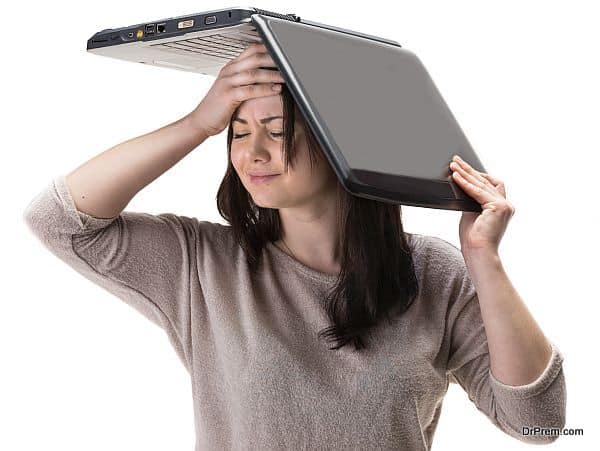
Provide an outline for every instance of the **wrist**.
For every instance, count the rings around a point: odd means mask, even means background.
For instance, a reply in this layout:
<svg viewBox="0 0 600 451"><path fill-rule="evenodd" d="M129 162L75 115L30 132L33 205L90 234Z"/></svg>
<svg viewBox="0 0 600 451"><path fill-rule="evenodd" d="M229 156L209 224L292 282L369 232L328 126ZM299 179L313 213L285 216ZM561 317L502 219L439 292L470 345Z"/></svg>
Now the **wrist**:
<svg viewBox="0 0 600 451"><path fill-rule="evenodd" d="M498 253L494 251L488 250L490 251L477 250L479 251L462 251L463 258L466 264L469 268L475 268L483 266L488 267L493 267L498 269L502 268L502 262Z"/></svg>
<svg viewBox="0 0 600 451"><path fill-rule="evenodd" d="M186 128L192 131L197 137L203 141L212 135L203 127L198 119L194 113L192 112L183 117L183 122Z"/></svg>

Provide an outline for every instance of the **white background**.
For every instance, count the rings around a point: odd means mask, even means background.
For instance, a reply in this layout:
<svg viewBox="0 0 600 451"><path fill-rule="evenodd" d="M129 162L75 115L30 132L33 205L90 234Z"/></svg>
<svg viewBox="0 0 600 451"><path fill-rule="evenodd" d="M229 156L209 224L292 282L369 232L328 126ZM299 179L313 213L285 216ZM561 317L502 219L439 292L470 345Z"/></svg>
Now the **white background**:
<svg viewBox="0 0 600 451"><path fill-rule="evenodd" d="M162 331L118 299L76 273L43 248L21 221L25 206L55 176L66 173L115 144L162 127L192 110L212 85L212 77L117 60L86 53L86 40L99 30L237 5L220 1L205 2L125 1L105 0L101 2L21 2L2 7L2 189L5 212L2 228L3 283L1 323L0 450L192 450L194 442L191 387L185 371ZM546 448L566 450L592 449L597 416L598 270L599 83L600 78L598 16L594 2L465 2L363 2L356 8L344 2L306 1L302 2L266 1L250 5L396 40L421 58L489 173L503 180L516 211L500 246L501 257L511 279L545 333L563 351L567 391L567 427L584 428L584 437L563 436ZM172 212L223 223L216 209L215 195L226 166L226 132L209 139L137 195L126 209L153 213ZM501 432L470 402L460 386L450 385L432 449L516 450L533 448ZM442 237L458 246L459 212L403 206L405 231Z"/></svg>

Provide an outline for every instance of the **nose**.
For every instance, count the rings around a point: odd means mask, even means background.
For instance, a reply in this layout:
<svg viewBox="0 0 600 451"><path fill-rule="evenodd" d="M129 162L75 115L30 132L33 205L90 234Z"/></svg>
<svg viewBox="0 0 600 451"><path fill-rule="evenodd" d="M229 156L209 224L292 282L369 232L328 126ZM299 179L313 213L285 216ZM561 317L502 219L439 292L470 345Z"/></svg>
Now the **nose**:
<svg viewBox="0 0 600 451"><path fill-rule="evenodd" d="M259 159L266 160L270 160L271 158L269 147L266 143L266 137L264 137L262 133L255 133L248 137L250 138L247 144L247 150L252 160L255 161Z"/></svg>

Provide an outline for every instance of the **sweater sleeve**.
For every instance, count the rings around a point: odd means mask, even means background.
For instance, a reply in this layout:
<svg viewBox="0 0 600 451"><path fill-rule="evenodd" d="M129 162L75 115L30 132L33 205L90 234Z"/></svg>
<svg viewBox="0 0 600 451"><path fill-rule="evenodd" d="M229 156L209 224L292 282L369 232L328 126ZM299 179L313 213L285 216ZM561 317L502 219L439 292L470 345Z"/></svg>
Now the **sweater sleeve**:
<svg viewBox="0 0 600 451"><path fill-rule="evenodd" d="M112 218L97 218L77 210L68 188L64 174L56 178L30 202L22 215L25 223L42 244L61 260L85 277L122 300L165 331L178 356L189 372L191 366L190 337L190 281L196 250L197 219L166 213L157 215L124 211Z"/></svg>
<svg viewBox="0 0 600 451"><path fill-rule="evenodd" d="M562 365L563 355L555 344L551 340L552 354L546 367L536 380L526 385L514 386L506 385L497 380L491 372L488 345L478 297L459 250L455 248L459 255L459 278L462 282L456 302L449 308L447 333L450 344L447 368L451 382L457 383L463 388L474 405L490 419L492 423L504 432L521 441L528 443L550 443L558 438L559 434L531 434L528 428L563 428L565 423L566 389Z"/></svg>

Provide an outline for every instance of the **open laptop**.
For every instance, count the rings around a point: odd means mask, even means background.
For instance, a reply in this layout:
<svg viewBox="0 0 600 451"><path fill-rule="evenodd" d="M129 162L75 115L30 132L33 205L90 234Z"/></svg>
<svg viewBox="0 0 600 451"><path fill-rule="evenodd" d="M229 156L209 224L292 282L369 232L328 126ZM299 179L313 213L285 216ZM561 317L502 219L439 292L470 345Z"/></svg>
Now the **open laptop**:
<svg viewBox="0 0 600 451"><path fill-rule="evenodd" d="M294 14L283 14L250 7L234 7L142 23L121 28L101 30L87 41L88 52L115 58L215 76L224 65L253 43L264 43L286 81L287 86L340 181L350 194L380 201L432 208L481 212L481 206L464 192L452 178L449 163L453 154L458 154L478 171L486 172L422 63L415 54L405 49L396 41L302 19Z"/></svg>

